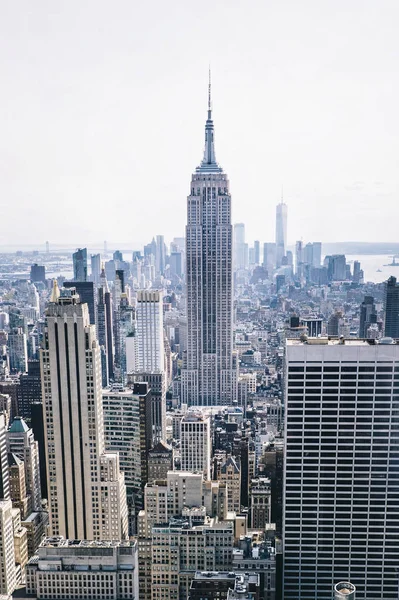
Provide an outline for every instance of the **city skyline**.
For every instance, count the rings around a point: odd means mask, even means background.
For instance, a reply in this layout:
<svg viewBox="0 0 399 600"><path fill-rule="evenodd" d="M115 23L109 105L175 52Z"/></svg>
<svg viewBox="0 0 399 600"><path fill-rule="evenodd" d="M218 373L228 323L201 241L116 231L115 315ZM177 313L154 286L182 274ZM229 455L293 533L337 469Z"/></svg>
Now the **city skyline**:
<svg viewBox="0 0 399 600"><path fill-rule="evenodd" d="M79 7L77 17L68 5L50 12L46 3L38 2L31 13L27 2L1 9L2 35L0 45L3 55L13 57L0 66L6 94L1 98L1 155L4 168L0 192L5 207L17 205L29 218L15 231L4 231L4 243L23 242L35 235L35 242L47 239L50 231L57 241L106 239L117 229L120 239L133 238L138 244L148 221L168 238L184 228L185 184L173 169L179 156L179 173L188 172L196 160L208 59L212 62L220 148L234 191L233 222L245 221L249 239L273 239L273 212L283 183L290 214L289 244L298 239L378 239L382 228L386 239L396 239L393 217L397 192L396 162L399 125L394 97L399 85L396 69L397 40L390 32L399 8L385 0L378 11L368 0L359 7L327 2L319 12L317 2L307 1L307 11L289 1L273 7L256 1L244 12L229 3L228 17L231 34L227 44L216 33L224 23L227 3L191 7L176 1L175 20L159 2L156 20L145 6L136 13L128 2L122 2L119 11L109 12L104 2ZM209 38L206 57L201 48L205 22ZM71 206L61 220L56 218L55 206ZM71 38L76 41L68 54L62 49ZM82 219L72 216L78 205ZM132 219L118 219L127 210ZM114 211L105 208L111 198ZM180 36L171 35L175 26ZM212 6L212 20L206 17Z"/></svg>

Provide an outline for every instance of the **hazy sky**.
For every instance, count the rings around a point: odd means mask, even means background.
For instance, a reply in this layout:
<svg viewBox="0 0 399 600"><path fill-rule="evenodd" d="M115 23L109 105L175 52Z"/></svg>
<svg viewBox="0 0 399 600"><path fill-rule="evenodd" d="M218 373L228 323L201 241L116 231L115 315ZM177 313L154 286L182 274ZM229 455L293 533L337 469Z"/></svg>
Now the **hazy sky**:
<svg viewBox="0 0 399 600"><path fill-rule="evenodd" d="M283 183L288 210L288 239L329 240L398 241L399 201L399 74L398 0L157 0L142 2L135 0L4 0L0 4L0 244L57 243L88 244L104 240L126 242L137 248L154 235L164 233L166 240L183 234L191 175L202 156L206 113L208 62L212 67L216 157L230 178L234 222L246 222L248 242L274 240L275 208Z"/></svg>

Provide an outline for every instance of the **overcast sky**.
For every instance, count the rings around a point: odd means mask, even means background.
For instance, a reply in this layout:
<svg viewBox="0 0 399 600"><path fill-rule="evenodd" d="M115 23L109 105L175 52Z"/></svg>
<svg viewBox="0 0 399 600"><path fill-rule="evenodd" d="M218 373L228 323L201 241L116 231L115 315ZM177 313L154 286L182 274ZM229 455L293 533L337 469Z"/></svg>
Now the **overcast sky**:
<svg viewBox="0 0 399 600"><path fill-rule="evenodd" d="M138 247L161 232L167 240L183 234L191 174L202 158L206 114L208 63L212 64L216 157L230 178L234 222L245 221L248 242L274 240L275 210L283 186L288 209L288 242L298 239L332 241L398 241L399 201L399 74L398 0L156 0L5 0L0 3L0 244L50 243L92 244L105 239Z"/></svg>

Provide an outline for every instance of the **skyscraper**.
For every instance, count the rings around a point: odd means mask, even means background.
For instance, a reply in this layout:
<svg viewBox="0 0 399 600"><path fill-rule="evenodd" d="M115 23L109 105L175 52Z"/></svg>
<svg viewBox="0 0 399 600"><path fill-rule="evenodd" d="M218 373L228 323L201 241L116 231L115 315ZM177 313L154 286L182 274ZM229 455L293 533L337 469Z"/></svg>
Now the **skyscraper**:
<svg viewBox="0 0 399 600"><path fill-rule="evenodd" d="M47 466L51 534L80 539L124 539L127 534L127 517L126 494L123 474L119 470L119 458L117 454L105 454L104 449L104 433L101 382L101 368L100 349L95 332L95 326L90 324L87 304L82 304L73 290L64 290L65 295L61 297L55 282L51 300L46 310L46 326L41 354L41 360Z"/></svg>
<svg viewBox="0 0 399 600"><path fill-rule="evenodd" d="M182 380L182 402L192 405L229 405L236 396L236 373L233 368L232 301L232 245L231 200L227 176L216 161L214 142L214 129L211 104L211 88L209 83L208 114L205 129L205 148L203 160L192 177L190 194L187 201L186 254L187 348L183 363Z"/></svg>
<svg viewBox="0 0 399 600"><path fill-rule="evenodd" d="M181 422L181 467L183 471L196 472L202 472L205 479L210 480L211 445L210 418L200 414L190 412L184 416Z"/></svg>
<svg viewBox="0 0 399 600"><path fill-rule="evenodd" d="M282 263L282 260L286 253L287 243L287 205L283 202L283 198L281 198L281 202L276 206L276 266L280 267Z"/></svg>
<svg viewBox="0 0 399 600"><path fill-rule="evenodd" d="M245 242L245 227L244 223L236 223L234 226L234 270L246 269L248 266L248 246Z"/></svg>
<svg viewBox="0 0 399 600"><path fill-rule="evenodd" d="M377 323L377 314L373 296L365 296L363 301L360 307L360 313L359 336L361 338L368 338L367 331L369 326L373 323Z"/></svg>
<svg viewBox="0 0 399 600"><path fill-rule="evenodd" d="M95 286L98 286L100 282L101 264L101 255L99 254L93 254L95 255L91 255L91 278Z"/></svg>
<svg viewBox="0 0 399 600"><path fill-rule="evenodd" d="M136 320L137 324L137 371L145 371L147 372L164 370L164 343L163 320L163 297L161 291L153 290L139 290L137 294Z"/></svg>
<svg viewBox="0 0 399 600"><path fill-rule="evenodd" d="M320 338L304 342L288 339L286 350L286 416L284 498L284 599L289 600L330 600L334 582L351 581L357 587L357 600L384 600L397 598L399 558L398 550L399 512L398 462L399 458L399 345L360 340L330 340Z"/></svg>
<svg viewBox="0 0 399 600"><path fill-rule="evenodd" d="M385 317L385 336L395 338L399 338L399 285L395 277L391 276L385 284L385 299L384 303Z"/></svg>
<svg viewBox="0 0 399 600"><path fill-rule="evenodd" d="M254 261L255 265L259 265L260 263L260 241L256 240L254 243Z"/></svg>
<svg viewBox="0 0 399 600"><path fill-rule="evenodd" d="M87 281L87 248L78 248L75 253L72 254L73 260L73 264L74 280L82 282Z"/></svg>

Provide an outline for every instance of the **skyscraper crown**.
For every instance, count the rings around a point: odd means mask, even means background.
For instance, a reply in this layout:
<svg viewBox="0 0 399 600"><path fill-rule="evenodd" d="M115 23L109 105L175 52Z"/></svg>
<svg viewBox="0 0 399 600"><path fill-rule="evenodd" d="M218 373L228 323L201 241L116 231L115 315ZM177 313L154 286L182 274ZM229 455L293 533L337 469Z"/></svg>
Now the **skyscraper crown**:
<svg viewBox="0 0 399 600"><path fill-rule="evenodd" d="M220 173L223 171L216 160L214 144L214 126L212 118L211 88L211 71L209 70L208 99L208 115L205 127L205 144L203 160L200 165L196 169L196 173Z"/></svg>

